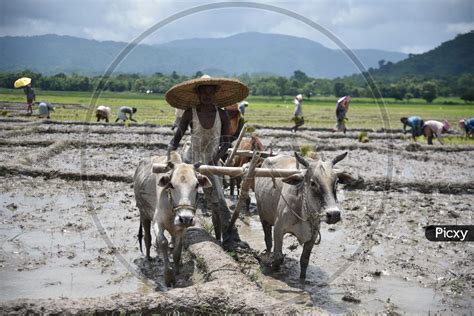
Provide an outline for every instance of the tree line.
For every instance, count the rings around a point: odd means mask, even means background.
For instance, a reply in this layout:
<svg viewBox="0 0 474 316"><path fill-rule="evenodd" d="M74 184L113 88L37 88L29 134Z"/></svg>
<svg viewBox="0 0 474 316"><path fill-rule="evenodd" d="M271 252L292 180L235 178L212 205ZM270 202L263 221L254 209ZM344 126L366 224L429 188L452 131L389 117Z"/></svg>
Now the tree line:
<svg viewBox="0 0 474 316"><path fill-rule="evenodd" d="M260 96L283 96L302 94L309 98L316 96L330 96L334 95L338 97L348 95L355 97L374 97L371 86L366 83L363 76L357 75L342 78L330 79L317 79L309 77L301 70L296 70L291 77L287 77L267 75L254 75L244 74L236 77L249 86L251 95ZM413 98L422 98L430 103L439 96L445 97L456 96L467 102L474 102L474 74L465 74L460 76L440 79L428 79L417 77L406 78L396 81L389 81L382 78L376 78L376 85L383 97L403 101L408 101ZM32 78L33 86L43 90L64 91L92 91L99 83L102 77L98 76L90 77L76 74L68 75L63 73L47 76L27 70L20 72L0 72L0 88L12 88L15 80L23 76ZM180 75L175 72L169 75L158 73L148 76L136 74L119 74L110 77L104 89L109 91L120 92L128 91L135 92L149 92L163 94L172 86L183 81L202 76L203 72L198 72L191 76Z"/></svg>

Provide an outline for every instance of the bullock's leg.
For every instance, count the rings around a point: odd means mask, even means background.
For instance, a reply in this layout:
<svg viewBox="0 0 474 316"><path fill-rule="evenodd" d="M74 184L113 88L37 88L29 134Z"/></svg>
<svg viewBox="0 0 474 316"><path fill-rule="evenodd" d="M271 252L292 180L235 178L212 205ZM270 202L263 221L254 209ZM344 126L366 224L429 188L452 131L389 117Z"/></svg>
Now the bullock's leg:
<svg viewBox="0 0 474 316"><path fill-rule="evenodd" d="M277 271L283 262L284 258L282 251L284 233L282 220L278 219L275 224L273 231L274 237L274 245L273 262L273 266Z"/></svg>
<svg viewBox="0 0 474 316"><path fill-rule="evenodd" d="M239 176L235 178L236 190L236 194L239 195L240 193L241 188L242 178L243 177Z"/></svg>
<svg viewBox="0 0 474 316"><path fill-rule="evenodd" d="M300 258L300 279L306 279L306 273L309 262L311 252L317 237L317 236L318 235L313 233L312 237L309 241L304 243L303 250L303 251Z"/></svg>
<svg viewBox="0 0 474 316"><path fill-rule="evenodd" d="M235 177L230 177L229 185L230 195L232 197L234 197L234 193L235 183L236 182Z"/></svg>
<svg viewBox="0 0 474 316"><path fill-rule="evenodd" d="M174 273L178 274L179 272L179 268L181 264L182 246L183 235L175 237L175 241L173 253L173 258L175 270L176 272Z"/></svg>
<svg viewBox="0 0 474 316"><path fill-rule="evenodd" d="M266 246L266 250L267 254L269 254L271 253L272 245L272 226L267 221L263 220L261 220L262 225L264 233L264 237Z"/></svg>
<svg viewBox="0 0 474 316"><path fill-rule="evenodd" d="M164 277L166 286L170 286L174 284L175 284L175 279L173 271L170 266L168 254L168 241L164 234L164 229L165 228L160 225L159 226L159 232L158 241L159 247L163 257L164 265Z"/></svg>
<svg viewBox="0 0 474 316"><path fill-rule="evenodd" d="M149 261L151 258L150 254L151 242L151 232L150 234L151 226L151 221L147 219L143 219L142 223L144 230L144 237L146 252L146 257Z"/></svg>

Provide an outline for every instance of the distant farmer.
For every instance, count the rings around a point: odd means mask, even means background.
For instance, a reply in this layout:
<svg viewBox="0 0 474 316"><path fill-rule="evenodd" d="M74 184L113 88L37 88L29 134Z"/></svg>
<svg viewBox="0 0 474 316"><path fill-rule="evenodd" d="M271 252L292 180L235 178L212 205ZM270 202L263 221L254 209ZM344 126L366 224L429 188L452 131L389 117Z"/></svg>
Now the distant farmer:
<svg viewBox="0 0 474 316"><path fill-rule="evenodd" d="M340 131L344 131L342 132L346 133L347 129L345 124L347 120L346 115L349 109L349 105L351 100L351 96L344 96L337 101L336 108L336 126L334 130L333 128L333 132Z"/></svg>
<svg viewBox="0 0 474 316"><path fill-rule="evenodd" d="M229 133L232 137L232 141L233 140L237 139L242 129L244 124L244 120L239 109L239 105L240 104L236 103L234 105L228 106L225 109L225 110L230 122Z"/></svg>
<svg viewBox="0 0 474 316"><path fill-rule="evenodd" d="M249 104L247 101L242 101L241 103L240 101L239 108L240 112L243 117L245 115L245 111Z"/></svg>
<svg viewBox="0 0 474 316"><path fill-rule="evenodd" d="M422 128L423 128L423 133L429 145L433 145L433 137L436 137L441 144L443 144L442 140L441 139L441 135L449 130L449 125L448 121L444 120L441 122L434 120L428 120L430 121L426 121Z"/></svg>
<svg viewBox="0 0 474 316"><path fill-rule="evenodd" d="M403 124L403 130L405 135L407 133L406 128L407 126L411 128L410 131L414 140L416 140L416 137L421 136L423 133L422 128L424 124L424 122L420 117L416 116L412 116L408 117L403 117L400 119Z"/></svg>
<svg viewBox="0 0 474 316"><path fill-rule="evenodd" d="M128 118L129 119L134 122L136 122L136 120L132 117L134 113L138 112L137 111L137 108L133 107L121 106L123 107L120 107L117 119L114 121L117 122L120 120L126 122ZM128 117L127 115L128 113Z"/></svg>
<svg viewBox="0 0 474 316"><path fill-rule="evenodd" d="M221 78L213 78L205 75L200 78L187 81L174 86L165 93L166 100L171 106L185 110L175 134L169 145L169 151L176 150L186 130L192 122L191 133L191 149L192 163L202 162L202 164L217 165L221 157L226 154L231 142L229 132L230 122L225 112L221 107L229 106L241 101L247 97L249 91L247 86L237 80ZM232 227L230 234L228 228L230 220L230 212L225 199L221 178L216 175L208 176L212 183L212 187L203 189L206 201L212 211L212 218L216 239L220 240L222 235L223 248L229 249L240 247L248 247L247 243L241 241L236 227Z"/></svg>
<svg viewBox="0 0 474 316"><path fill-rule="evenodd" d="M302 100L303 98L301 94L298 94L295 98L294 100L295 108L293 115L293 119L292 119L295 123L291 130L296 133L298 127L302 126L304 124L304 120L302 108Z"/></svg>
<svg viewBox="0 0 474 316"><path fill-rule="evenodd" d="M103 105L99 105L96 110L96 114L97 122L100 122L101 120L105 120L108 124L111 112L111 108Z"/></svg>
<svg viewBox="0 0 474 316"><path fill-rule="evenodd" d="M53 111L54 111L54 107L52 104L42 101L38 104L39 116L40 118L45 117L48 119L50 118L50 112Z"/></svg>
<svg viewBox="0 0 474 316"><path fill-rule="evenodd" d="M465 131L467 137L474 137L474 118L471 118L467 120L461 119L459 122L459 127Z"/></svg>
<svg viewBox="0 0 474 316"><path fill-rule="evenodd" d="M33 111L32 108L33 103L35 102L36 96L33 88L32 87L31 83L30 83L24 87L24 92L26 96L27 102L27 114L31 115Z"/></svg>

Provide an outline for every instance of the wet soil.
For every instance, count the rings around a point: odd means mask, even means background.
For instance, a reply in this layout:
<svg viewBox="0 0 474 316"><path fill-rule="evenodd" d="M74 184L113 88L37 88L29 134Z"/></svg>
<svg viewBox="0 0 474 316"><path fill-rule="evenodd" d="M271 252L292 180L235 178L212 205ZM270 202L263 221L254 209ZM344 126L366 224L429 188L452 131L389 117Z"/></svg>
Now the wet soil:
<svg viewBox="0 0 474 316"><path fill-rule="evenodd" d="M295 136L285 130L263 129L258 131L267 145L272 143L275 150L289 154L303 144L312 144L319 154L328 159L348 150L350 155L337 166L365 180L359 186L339 188L338 197L344 212L342 222L332 226L321 224L321 244L314 246L306 282L299 281L299 258L302 248L291 234L284 238L285 264L276 272L259 263L264 246L263 233L255 211L237 220L241 238L249 242L252 251L223 253L204 232L192 234L176 289L164 287L162 263L154 252L153 261L147 261L139 251L137 239L139 220L130 181L140 158L161 154L172 136L168 127L139 127L38 123L34 125L12 120L3 120L0 124L0 178L0 241L2 245L0 256L0 310L12 312L41 311L49 306L51 312L137 311L244 312L298 311L335 313L366 312L421 314L432 312L459 314L472 312L474 303L472 264L474 253L472 243L435 243L426 241L423 227L433 224L472 224L472 207L474 200L472 146L418 146L414 152L406 149L410 141L393 140L386 133L376 133L369 144L357 143L355 133L333 137L327 131L306 131ZM199 212L200 226L210 231L210 219ZM387 176L394 185L390 191L384 191ZM232 283L243 284L241 289L232 287ZM231 271L221 269L231 266Z"/></svg>

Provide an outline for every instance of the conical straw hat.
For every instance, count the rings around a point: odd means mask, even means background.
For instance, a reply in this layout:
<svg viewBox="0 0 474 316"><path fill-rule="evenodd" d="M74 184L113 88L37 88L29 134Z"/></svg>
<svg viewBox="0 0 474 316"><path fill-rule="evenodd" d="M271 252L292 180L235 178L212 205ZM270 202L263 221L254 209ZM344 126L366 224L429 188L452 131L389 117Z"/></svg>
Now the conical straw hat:
<svg viewBox="0 0 474 316"><path fill-rule="evenodd" d="M235 79L219 78L215 78L205 75L200 78L183 82L174 86L167 91L165 95L166 101L173 107L181 109L186 109L193 106L199 105L200 101L197 92L197 87L204 85L214 85L218 87L215 96L216 106L224 107L232 105L245 99L249 95L249 90L247 86L241 82Z"/></svg>

